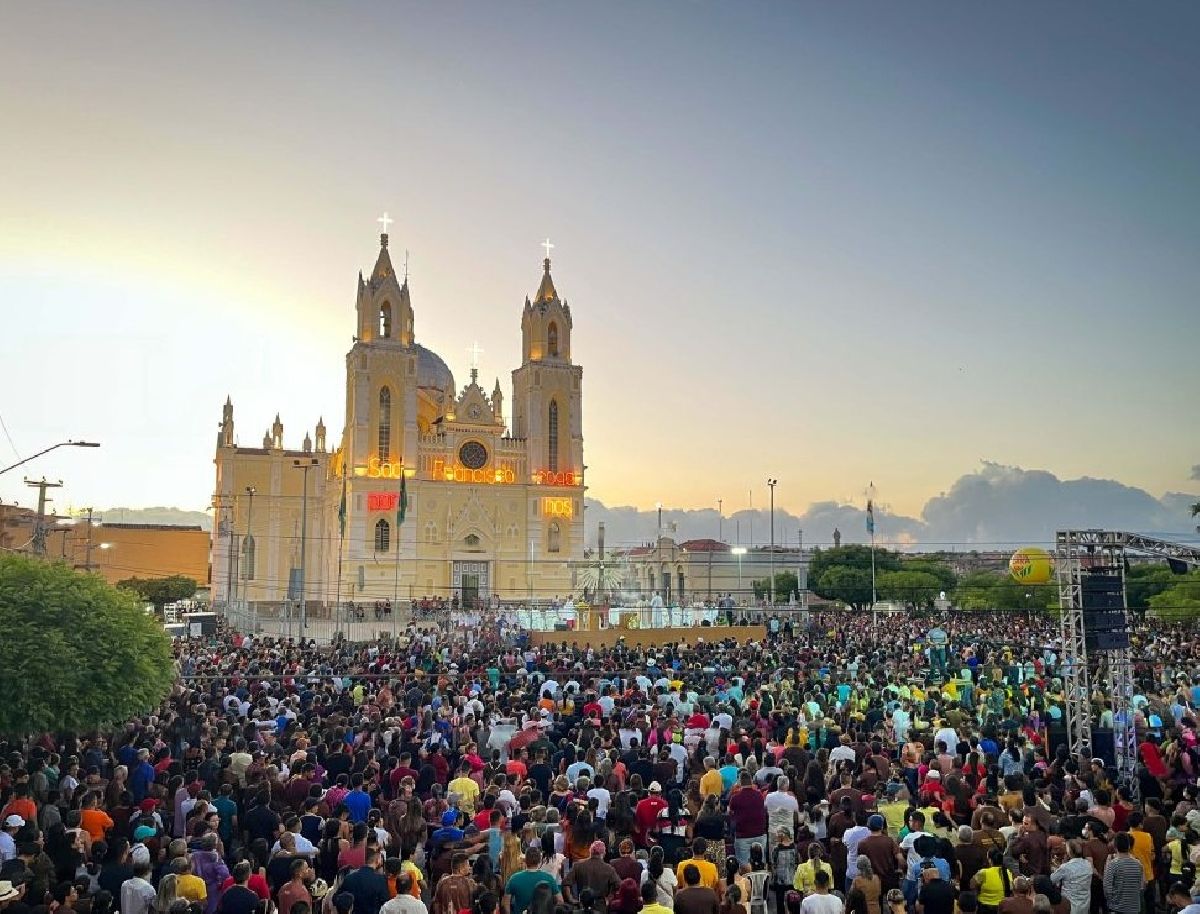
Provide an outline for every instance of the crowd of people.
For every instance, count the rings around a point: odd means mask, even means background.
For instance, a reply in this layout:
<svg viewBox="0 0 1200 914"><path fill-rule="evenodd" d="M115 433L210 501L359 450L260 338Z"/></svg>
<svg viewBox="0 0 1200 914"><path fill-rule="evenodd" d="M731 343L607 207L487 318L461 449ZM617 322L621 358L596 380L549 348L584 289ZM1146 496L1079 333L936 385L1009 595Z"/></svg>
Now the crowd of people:
<svg viewBox="0 0 1200 914"><path fill-rule="evenodd" d="M642 646L634 633L611 648L587 647L571 632L542 645L481 613L477 627L408 625L396 638L365 644L276 641L233 632L176 641L177 684L161 707L112 731L40 734L0 744L0 910L9 914L553 914L561 908L601 914L1148 914L1179 908L1198 914L1200 674L1190 625L1142 624L1133 631L1139 761L1135 780L1119 784L1109 759L1071 759L1064 742L1060 643L1055 622L1037 614L892 615L876 627L869 617L831 613L772 620L762 641L736 644L711 626L678 643ZM1098 729L1112 722L1114 709L1101 668L1091 698Z"/></svg>

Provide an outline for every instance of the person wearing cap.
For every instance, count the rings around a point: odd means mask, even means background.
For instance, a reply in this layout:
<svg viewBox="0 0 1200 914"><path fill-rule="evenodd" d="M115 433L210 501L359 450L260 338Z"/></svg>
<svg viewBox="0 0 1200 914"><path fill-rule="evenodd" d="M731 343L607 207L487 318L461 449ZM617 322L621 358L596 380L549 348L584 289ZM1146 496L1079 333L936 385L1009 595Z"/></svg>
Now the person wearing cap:
<svg viewBox="0 0 1200 914"><path fill-rule="evenodd" d="M877 812L867 817L866 826L868 833L857 845L857 856L870 861L873 871L880 879L881 891L886 892L900 885L900 875L904 868L904 856L895 840L885 833L886 823L885 817Z"/></svg>
<svg viewBox="0 0 1200 914"><path fill-rule="evenodd" d="M15 835L25 824L25 819L14 813L8 815L3 821L3 825L0 831L0 865L17 857L17 847L15 841Z"/></svg>
<svg viewBox="0 0 1200 914"><path fill-rule="evenodd" d="M636 804L634 811L634 839L640 847L647 847L652 829L657 827L660 814L669 806L662 795L662 787L658 781L652 781L649 786L648 794Z"/></svg>

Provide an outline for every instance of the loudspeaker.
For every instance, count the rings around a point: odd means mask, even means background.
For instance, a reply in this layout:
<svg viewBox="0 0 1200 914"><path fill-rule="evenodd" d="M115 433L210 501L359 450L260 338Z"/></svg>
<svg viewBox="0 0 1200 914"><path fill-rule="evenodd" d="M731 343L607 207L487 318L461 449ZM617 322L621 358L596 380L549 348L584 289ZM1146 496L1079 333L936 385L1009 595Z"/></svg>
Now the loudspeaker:
<svg viewBox="0 0 1200 914"><path fill-rule="evenodd" d="M1120 650L1130 646L1128 626L1121 575L1106 571L1088 571L1081 576L1081 592L1086 648L1090 651Z"/></svg>

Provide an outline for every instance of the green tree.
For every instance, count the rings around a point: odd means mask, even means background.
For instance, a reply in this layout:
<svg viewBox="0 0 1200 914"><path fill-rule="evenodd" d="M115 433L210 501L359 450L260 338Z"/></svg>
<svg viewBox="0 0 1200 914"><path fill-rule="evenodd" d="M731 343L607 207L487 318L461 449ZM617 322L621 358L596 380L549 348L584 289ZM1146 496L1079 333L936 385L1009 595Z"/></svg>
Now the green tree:
<svg viewBox="0 0 1200 914"><path fill-rule="evenodd" d="M787 571L775 574L775 598L777 603L786 602L793 593L799 594L799 583L797 575L793 572ZM752 584L756 599L761 599L769 596L769 579L754 580Z"/></svg>
<svg viewBox="0 0 1200 914"><path fill-rule="evenodd" d="M1200 617L1200 572L1192 572L1185 576L1175 576L1177 584L1150 597L1148 601L1150 611L1160 618L1170 620L1188 620Z"/></svg>
<svg viewBox="0 0 1200 914"><path fill-rule="evenodd" d="M1125 574L1128 607L1132 609L1145 610L1149 608L1149 599L1173 587L1180 580L1167 566L1160 564L1141 564L1131 566Z"/></svg>
<svg viewBox="0 0 1200 914"><path fill-rule="evenodd" d="M930 606L943 588L941 579L931 572L906 570L888 571L877 575L877 589L880 597L887 600L915 606Z"/></svg>
<svg viewBox="0 0 1200 914"><path fill-rule="evenodd" d="M983 610L995 608L997 604L992 591L1001 584L1001 575L984 571L977 571L965 575L958 580L954 593L954 602L957 607L966 610Z"/></svg>
<svg viewBox="0 0 1200 914"><path fill-rule="evenodd" d="M871 603L871 571L844 565L834 565L824 570L813 586L813 590L824 599L844 602L860 610Z"/></svg>
<svg viewBox="0 0 1200 914"><path fill-rule="evenodd" d="M194 579L179 575L162 578L143 579L135 577L119 581L116 586L121 589L135 593L144 601L152 604L160 615L166 604L188 599L195 595L198 585Z"/></svg>
<svg viewBox="0 0 1200 914"><path fill-rule="evenodd" d="M933 575L940 581L939 591L943 590L949 593L953 591L957 583L957 576L947 563L932 559L920 558L901 562L901 569L905 571L921 572Z"/></svg>
<svg viewBox="0 0 1200 914"><path fill-rule="evenodd" d="M160 624L130 594L112 587L97 575L77 573L62 563L43 562L13 555L0 555L0 666L6 682L0 704L0 733L18 735L47 730L85 731L121 722L154 709L169 691L175 674L170 640Z"/></svg>
<svg viewBox="0 0 1200 914"><path fill-rule="evenodd" d="M871 550L869 546L857 545L850 545L814 551L809 567L809 578L814 581L819 579L830 568L840 566L864 570L869 574L871 567ZM897 553L878 548L874 550L876 574L882 571L900 570L900 558Z"/></svg>

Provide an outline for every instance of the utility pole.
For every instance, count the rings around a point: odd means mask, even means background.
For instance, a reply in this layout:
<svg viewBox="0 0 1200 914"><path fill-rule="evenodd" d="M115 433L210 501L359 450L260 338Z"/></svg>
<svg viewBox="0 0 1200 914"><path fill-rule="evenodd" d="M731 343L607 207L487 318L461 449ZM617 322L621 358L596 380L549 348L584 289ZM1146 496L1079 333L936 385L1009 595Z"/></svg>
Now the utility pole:
<svg viewBox="0 0 1200 914"><path fill-rule="evenodd" d="M91 569L92 540L93 520L93 508L89 507L87 510L85 556L85 571L90 573Z"/></svg>
<svg viewBox="0 0 1200 914"><path fill-rule="evenodd" d="M304 474L302 506L302 517L300 571L300 636L302 640L305 636L306 628L306 572L307 518L308 482L309 470L318 464L318 457L303 460L299 459L293 460L294 467L302 470Z"/></svg>
<svg viewBox="0 0 1200 914"><path fill-rule="evenodd" d="M775 585L774 576L775 554L774 515L774 491L778 480L770 477L767 481L770 491L770 577L769 582L770 604L774 607L775 599Z"/></svg>
<svg viewBox="0 0 1200 914"><path fill-rule="evenodd" d="M62 481L49 482L43 477L40 481L27 479L23 480L27 486L39 489L37 514L32 545L34 554L44 558L46 549L46 534L45 513L47 500L46 489L51 488L58 488L63 486Z"/></svg>

